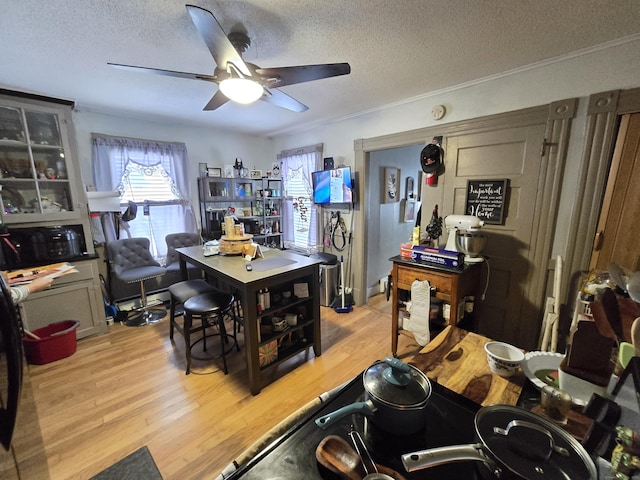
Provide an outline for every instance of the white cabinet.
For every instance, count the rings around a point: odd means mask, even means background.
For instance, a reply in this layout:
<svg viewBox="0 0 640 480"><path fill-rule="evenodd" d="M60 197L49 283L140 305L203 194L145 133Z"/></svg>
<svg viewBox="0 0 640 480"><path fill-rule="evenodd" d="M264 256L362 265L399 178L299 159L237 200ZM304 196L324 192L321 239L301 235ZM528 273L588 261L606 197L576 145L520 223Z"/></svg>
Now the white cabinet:
<svg viewBox="0 0 640 480"><path fill-rule="evenodd" d="M72 148L70 144L70 108L33 103L0 96L0 179L2 207L2 213L5 223L9 224L40 221L78 219L82 204L76 196L82 188L73 160Z"/></svg>
<svg viewBox="0 0 640 480"><path fill-rule="evenodd" d="M80 337L107 331L98 270L98 259L93 244L86 199L77 156L72 121L72 102L16 92L0 90L0 183L1 219L7 232L0 258L3 268L20 269L67 261L77 268L79 272L56 278L51 288L31 295L19 308L25 326L31 330L62 320L79 320L81 324L76 336ZM62 235L54 236L55 232L72 232L78 235L71 243L65 243ZM41 240L37 233L44 231L49 235Z"/></svg>
<svg viewBox="0 0 640 480"><path fill-rule="evenodd" d="M100 286L95 280L98 276L98 259L72 262L78 272L62 276L55 279L51 288L33 294L24 302L19 305L20 315L25 328L32 331L50 324L66 320L78 320L80 324L76 332L77 338L82 338L93 334L106 332L108 328L106 324L104 308Z"/></svg>

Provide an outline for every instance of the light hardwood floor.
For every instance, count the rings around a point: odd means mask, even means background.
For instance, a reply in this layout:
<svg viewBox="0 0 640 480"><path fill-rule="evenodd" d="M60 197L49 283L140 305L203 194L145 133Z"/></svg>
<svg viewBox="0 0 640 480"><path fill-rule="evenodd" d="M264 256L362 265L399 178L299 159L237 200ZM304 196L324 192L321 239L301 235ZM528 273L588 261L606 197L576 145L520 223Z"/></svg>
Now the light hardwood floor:
<svg viewBox="0 0 640 480"><path fill-rule="evenodd" d="M229 376L220 370L221 361L197 362L194 373L185 376L184 341L178 332L170 342L168 318L153 326L132 329L115 323L107 334L80 340L75 355L47 365L29 367L52 480L87 479L142 446L148 447L164 479L212 479L240 453L274 425L315 397L351 379L377 360L389 355L391 347L390 331L391 302L380 295L372 298L367 306L355 307L351 313L340 314L322 306L322 355L315 358L310 348L308 356L301 354L273 370L274 381L265 385L259 395L253 397L248 390L242 338L240 352L234 351L228 355ZM411 339L400 335L398 354L402 358L410 358L420 347Z"/></svg>

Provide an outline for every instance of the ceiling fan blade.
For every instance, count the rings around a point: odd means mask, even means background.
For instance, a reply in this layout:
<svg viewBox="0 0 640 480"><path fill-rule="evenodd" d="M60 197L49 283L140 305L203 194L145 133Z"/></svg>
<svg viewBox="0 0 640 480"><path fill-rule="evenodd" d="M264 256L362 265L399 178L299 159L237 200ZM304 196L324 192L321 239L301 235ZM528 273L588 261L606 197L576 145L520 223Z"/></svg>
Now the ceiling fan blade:
<svg viewBox="0 0 640 480"><path fill-rule="evenodd" d="M244 62L241 56L234 47L219 23L210 11L204 9L193 5L185 5L197 29L210 51L218 67L225 71L227 67L227 63L233 63L245 76L249 77L253 75L250 70Z"/></svg>
<svg viewBox="0 0 640 480"><path fill-rule="evenodd" d="M215 94L203 109L205 111L210 111L214 110L218 108L230 100L219 90Z"/></svg>
<svg viewBox="0 0 640 480"><path fill-rule="evenodd" d="M275 88L265 89L265 93L260 99L266 102L295 112L302 112L308 110L308 107L297 100L282 92Z"/></svg>
<svg viewBox="0 0 640 480"><path fill-rule="evenodd" d="M111 63L107 64L113 67L124 70L148 73L181 78L201 80L213 82L216 82L216 77L209 75L175 71L160 69L145 67L127 65Z"/></svg>
<svg viewBox="0 0 640 480"><path fill-rule="evenodd" d="M327 64L270 68L257 68L256 73L265 79L269 79L273 78L280 80L272 86L279 87L311 81L320 79L349 74L351 70L349 63L337 63L333 64Z"/></svg>

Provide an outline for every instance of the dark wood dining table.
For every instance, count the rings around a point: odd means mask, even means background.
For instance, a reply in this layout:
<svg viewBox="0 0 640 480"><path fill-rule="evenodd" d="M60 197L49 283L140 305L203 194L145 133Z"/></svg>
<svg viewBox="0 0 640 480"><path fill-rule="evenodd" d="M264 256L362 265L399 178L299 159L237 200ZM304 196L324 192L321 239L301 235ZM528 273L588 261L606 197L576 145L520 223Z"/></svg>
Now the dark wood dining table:
<svg viewBox="0 0 640 480"><path fill-rule="evenodd" d="M240 300L244 330L247 370L250 390L253 395L258 394L262 387L262 372L299 353L312 347L315 355L321 356L320 290L319 271L320 260L302 255L276 249L262 248L262 257L248 262L240 255L217 255L205 256L201 245L175 249L179 256L182 279L188 279L187 262L202 270L211 281L237 295ZM288 306L296 306L306 311L304 322L291 330L304 332L305 343L291 347L278 353L278 359L267 365L260 365L260 348L265 345L265 338L261 338L260 331L261 319L271 313L276 314L285 307L276 306L266 311L259 311L258 300L259 292L267 288L273 293L283 288L292 289L294 284L307 285L308 296L292 300ZM288 332L269 336L269 340L278 340L289 333ZM251 271L246 268L247 263L252 266Z"/></svg>

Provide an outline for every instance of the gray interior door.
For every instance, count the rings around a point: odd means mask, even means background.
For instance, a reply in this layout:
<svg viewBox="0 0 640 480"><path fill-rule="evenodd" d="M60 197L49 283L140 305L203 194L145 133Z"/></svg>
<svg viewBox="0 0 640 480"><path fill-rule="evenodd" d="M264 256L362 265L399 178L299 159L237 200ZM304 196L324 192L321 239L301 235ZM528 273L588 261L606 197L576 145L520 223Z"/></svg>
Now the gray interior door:
<svg viewBox="0 0 640 480"><path fill-rule="evenodd" d="M509 181L503 225L484 225L483 232L489 235L488 245L483 253L488 259L484 267L484 276L489 279L486 297L479 304L475 313L478 329L482 334L519 345L529 347L522 337L524 332L538 330L531 324L541 322L533 303L538 303L528 289L533 277L546 275L546 265L536 265L532 258L535 242L534 225L534 213L538 199L541 147L544 138L545 124L495 130L489 132L445 137L445 161L443 214L464 214L468 180L505 179Z"/></svg>

